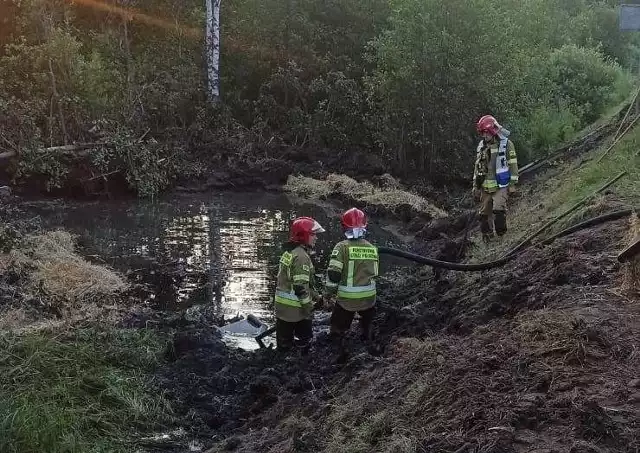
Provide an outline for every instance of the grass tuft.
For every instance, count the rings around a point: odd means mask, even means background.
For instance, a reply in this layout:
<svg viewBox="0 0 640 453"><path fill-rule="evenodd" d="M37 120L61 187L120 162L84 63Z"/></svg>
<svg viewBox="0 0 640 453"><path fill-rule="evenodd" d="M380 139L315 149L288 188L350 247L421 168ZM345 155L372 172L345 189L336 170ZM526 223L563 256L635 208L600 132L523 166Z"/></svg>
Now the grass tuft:
<svg viewBox="0 0 640 453"><path fill-rule="evenodd" d="M4 453L54 453L129 452L132 436L137 432L150 431L158 427L158 423L169 419L170 409L165 399L151 390L146 374L156 366L164 348L164 342L151 331L85 329L64 335L41 331L24 334L5 333L0 336L0 450Z"/></svg>

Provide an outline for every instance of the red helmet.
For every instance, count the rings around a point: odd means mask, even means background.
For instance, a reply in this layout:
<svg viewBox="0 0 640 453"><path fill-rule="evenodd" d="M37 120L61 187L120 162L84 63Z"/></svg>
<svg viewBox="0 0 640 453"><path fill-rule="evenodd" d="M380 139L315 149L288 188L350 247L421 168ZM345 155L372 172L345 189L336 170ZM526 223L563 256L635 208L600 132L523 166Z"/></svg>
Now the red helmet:
<svg viewBox="0 0 640 453"><path fill-rule="evenodd" d="M483 115L477 123L476 127L479 134L487 133L487 132L493 135L497 135L500 129L500 125L494 117L490 115Z"/></svg>
<svg viewBox="0 0 640 453"><path fill-rule="evenodd" d="M290 241L296 243L310 245L310 239L313 234L325 232L325 231L317 221L310 217L299 217L294 219L291 225L290 234Z"/></svg>
<svg viewBox="0 0 640 453"><path fill-rule="evenodd" d="M341 220L342 226L345 229L362 228L366 228L367 224L367 219L365 213L359 209L355 208L352 208L343 213Z"/></svg>

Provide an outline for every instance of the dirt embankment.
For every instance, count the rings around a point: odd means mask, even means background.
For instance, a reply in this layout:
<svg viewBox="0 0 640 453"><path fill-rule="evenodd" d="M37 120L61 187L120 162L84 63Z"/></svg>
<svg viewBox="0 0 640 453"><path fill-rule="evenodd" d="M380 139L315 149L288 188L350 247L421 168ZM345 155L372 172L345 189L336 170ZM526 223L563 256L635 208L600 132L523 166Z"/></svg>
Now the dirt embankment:
<svg viewBox="0 0 640 453"><path fill-rule="evenodd" d="M640 324L637 295L620 291L622 274L613 249L629 230L624 220L574 234L547 247L530 249L502 268L475 274L445 273L435 280L431 269L412 266L398 274L385 276L380 285L377 341L381 354L373 356L358 340L355 329L350 340L353 350L347 362L341 362L325 335L319 335L308 358L283 358L271 350L251 353L228 349L214 332L215 319L190 320L145 309L123 321L119 327L153 329L173 336L154 379L155 388L171 402L175 427L184 427L188 434L167 444L144 441L148 451L186 451L194 438L212 451L263 452L433 452L437 453L520 452L636 452L640 444L638 425L640 410L640 356L637 352ZM409 225L425 241L415 245L414 251L452 261L463 259L473 217L472 212ZM28 259L38 257L35 247Z"/></svg>
<svg viewBox="0 0 640 453"><path fill-rule="evenodd" d="M637 341L640 336L640 307L634 297L618 290L620 269L610 248L612 239L621 239L628 225L622 221L575 234L544 249L530 249L506 267L472 275L448 274L449 281L432 282L430 269L386 277L381 287L377 341L384 351L381 356L371 356L353 336L353 352L347 363L337 363L335 352L322 336L317 339L310 358L285 360L273 352L241 353L227 350L206 328L193 325L175 338L170 354L171 364L164 370L160 383L171 390L180 414L205 445L213 444L211 451L264 452L517 452L635 452L639 446L640 382Z"/></svg>
<svg viewBox="0 0 640 453"><path fill-rule="evenodd" d="M323 148L308 148L280 145L250 145L243 150L222 147L195 149L190 152L188 159L199 166L199 178L178 179L178 183L185 190L198 191L216 189L275 189L285 184L289 175L302 175L319 179L325 179L331 173L343 174L358 180L374 181L383 174L388 173L398 176L402 174L395 168L395 162L383 159L367 149L353 148L342 150ZM431 177L428 182L435 187L467 185L468 181L453 177L440 180L436 177ZM422 190L424 173L417 170L401 176L415 185L416 192L426 194Z"/></svg>

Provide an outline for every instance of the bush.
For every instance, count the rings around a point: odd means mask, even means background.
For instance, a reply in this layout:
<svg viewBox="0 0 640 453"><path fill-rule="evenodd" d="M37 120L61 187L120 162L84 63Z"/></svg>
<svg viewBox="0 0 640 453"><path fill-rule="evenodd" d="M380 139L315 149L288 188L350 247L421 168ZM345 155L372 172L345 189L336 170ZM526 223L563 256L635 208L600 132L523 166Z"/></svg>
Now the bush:
<svg viewBox="0 0 640 453"><path fill-rule="evenodd" d="M570 138L577 130L581 123L579 119L565 104L557 107L549 106L541 106L535 109L528 117L524 118L525 127L521 134L523 143L526 143L531 151L529 158L533 159L544 156L552 147Z"/></svg>
<svg viewBox="0 0 640 453"><path fill-rule="evenodd" d="M616 82L624 77L621 68L615 63L609 60L596 49L583 48L572 45L566 45L551 53L548 61L547 76L553 85L553 93L557 99L568 104L583 124L594 121L603 114L616 96L614 89Z"/></svg>

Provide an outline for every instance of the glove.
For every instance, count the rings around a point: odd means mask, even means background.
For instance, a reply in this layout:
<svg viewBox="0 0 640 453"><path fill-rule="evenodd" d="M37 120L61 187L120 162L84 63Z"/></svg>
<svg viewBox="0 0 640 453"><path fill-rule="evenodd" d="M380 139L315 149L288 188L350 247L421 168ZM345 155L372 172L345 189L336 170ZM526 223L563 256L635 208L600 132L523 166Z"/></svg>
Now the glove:
<svg viewBox="0 0 640 453"><path fill-rule="evenodd" d="M332 310L334 305L335 305L335 296L324 294L326 295L322 296L322 300L321 304L322 308L328 310Z"/></svg>

